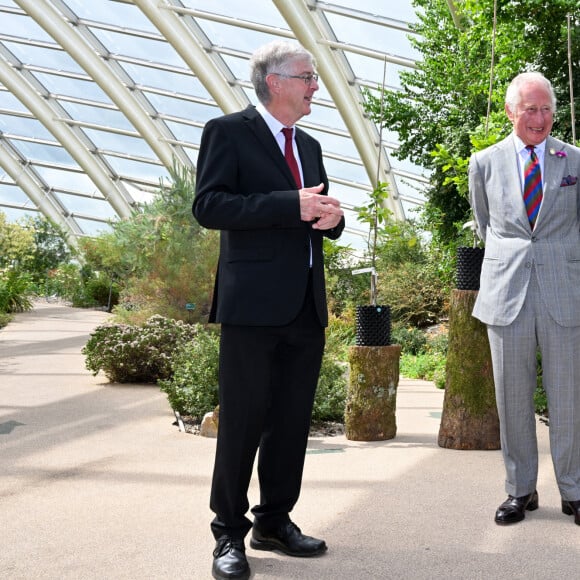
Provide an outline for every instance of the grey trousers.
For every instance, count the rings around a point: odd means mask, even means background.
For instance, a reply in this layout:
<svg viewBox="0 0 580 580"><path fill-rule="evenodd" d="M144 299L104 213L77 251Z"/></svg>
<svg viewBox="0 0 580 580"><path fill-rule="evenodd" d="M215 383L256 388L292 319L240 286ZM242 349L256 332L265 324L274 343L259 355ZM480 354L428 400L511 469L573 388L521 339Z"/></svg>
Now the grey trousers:
<svg viewBox="0 0 580 580"><path fill-rule="evenodd" d="M551 454L557 482L562 498L569 501L580 500L580 327L564 327L559 325L550 317L543 303L536 276L534 272L522 310L511 324L506 326L487 325L491 351L497 404L500 422L501 447L506 471L506 493L518 497L532 493L536 487L538 472L538 454L536 434L536 421L533 398L537 377L536 354L538 347L542 356L543 385L548 399Z"/></svg>

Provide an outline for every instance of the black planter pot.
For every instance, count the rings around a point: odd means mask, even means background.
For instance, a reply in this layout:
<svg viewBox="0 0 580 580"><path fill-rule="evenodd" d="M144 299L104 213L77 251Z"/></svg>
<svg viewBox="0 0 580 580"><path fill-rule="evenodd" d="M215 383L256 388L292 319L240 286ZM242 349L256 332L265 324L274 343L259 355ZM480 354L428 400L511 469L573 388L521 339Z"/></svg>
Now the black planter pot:
<svg viewBox="0 0 580 580"><path fill-rule="evenodd" d="M391 331L390 307L380 305L374 306L372 305L356 306L356 346L386 346L390 345Z"/></svg>
<svg viewBox="0 0 580 580"><path fill-rule="evenodd" d="M457 247L457 254L456 277L456 288L462 290L474 290L478 291L480 287L480 276L484 253L484 248L474 247Z"/></svg>

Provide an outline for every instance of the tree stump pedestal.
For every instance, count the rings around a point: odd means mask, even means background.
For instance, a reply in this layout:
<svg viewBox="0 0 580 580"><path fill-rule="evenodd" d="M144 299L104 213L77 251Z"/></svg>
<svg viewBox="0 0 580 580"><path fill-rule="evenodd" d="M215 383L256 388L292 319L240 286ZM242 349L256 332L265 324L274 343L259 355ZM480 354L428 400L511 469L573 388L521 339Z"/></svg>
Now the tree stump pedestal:
<svg viewBox="0 0 580 580"><path fill-rule="evenodd" d="M450 304L449 341L446 368L446 380L444 402L438 440L439 447L462 450L495 450L500 448L499 423L496 404L492 365L486 326L471 315L478 292L474 290L453 290Z"/></svg>
<svg viewBox="0 0 580 580"><path fill-rule="evenodd" d="M345 434L347 439L355 441L378 441L394 438L396 434L396 396L399 379L399 364L401 349L400 345L389 345L387 346L352 346L349 350L350 374L348 387L345 414Z"/></svg>

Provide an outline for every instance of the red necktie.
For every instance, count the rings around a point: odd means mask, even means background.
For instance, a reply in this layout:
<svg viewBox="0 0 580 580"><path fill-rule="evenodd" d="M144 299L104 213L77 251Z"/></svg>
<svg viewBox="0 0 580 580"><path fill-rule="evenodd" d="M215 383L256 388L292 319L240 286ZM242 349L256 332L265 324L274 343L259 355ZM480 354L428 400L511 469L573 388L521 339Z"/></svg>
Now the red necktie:
<svg viewBox="0 0 580 580"><path fill-rule="evenodd" d="M539 210L543 195L542 190L542 185L541 172L538 158L534 150L534 146L527 146L526 149L530 152L530 156L524 167L524 200L530 224L533 230Z"/></svg>
<svg viewBox="0 0 580 580"><path fill-rule="evenodd" d="M284 135L285 139L285 157L288 165L291 171L297 186L299 190L302 186L300 173L297 162L293 152L293 128L283 128L282 131Z"/></svg>

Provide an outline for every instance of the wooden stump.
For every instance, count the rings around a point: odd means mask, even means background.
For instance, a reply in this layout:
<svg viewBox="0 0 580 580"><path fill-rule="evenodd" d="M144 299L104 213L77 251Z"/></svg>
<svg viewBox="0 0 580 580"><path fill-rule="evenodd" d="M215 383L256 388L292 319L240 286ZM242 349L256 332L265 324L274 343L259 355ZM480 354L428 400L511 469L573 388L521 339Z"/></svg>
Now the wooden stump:
<svg viewBox="0 0 580 580"><path fill-rule="evenodd" d="M357 441L376 441L394 438L396 434L396 395L399 379L399 363L401 348L398 344L387 346L352 346L349 350L350 373L345 412L345 432L347 439Z"/></svg>
<svg viewBox="0 0 580 580"><path fill-rule="evenodd" d="M439 447L464 450L494 450L500 448L499 421L497 412L490 349L485 325L471 315L478 292L469 290L453 290L450 307L449 340L446 368L446 383L442 416L438 439Z"/></svg>

